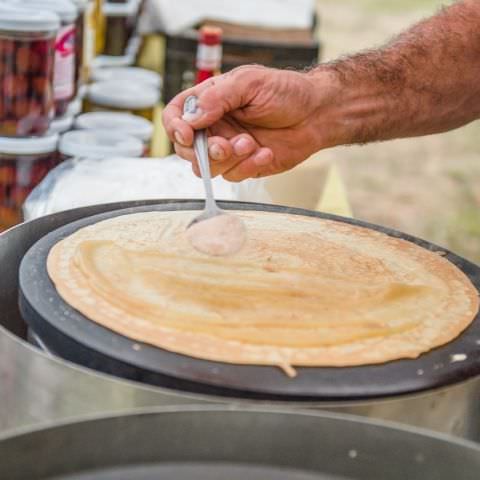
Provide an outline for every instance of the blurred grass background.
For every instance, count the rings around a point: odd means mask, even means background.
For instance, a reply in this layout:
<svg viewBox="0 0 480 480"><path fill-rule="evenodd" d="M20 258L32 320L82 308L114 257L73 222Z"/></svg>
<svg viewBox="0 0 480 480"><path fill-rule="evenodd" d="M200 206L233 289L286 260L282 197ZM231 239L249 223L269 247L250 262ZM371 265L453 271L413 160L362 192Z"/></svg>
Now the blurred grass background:
<svg viewBox="0 0 480 480"><path fill-rule="evenodd" d="M325 151L320 155L326 160L334 160L340 166L350 197L355 217L396 228L444 246L475 261L480 262L480 157L479 153L480 123L476 122L466 127L446 134L413 139L400 140L361 147L346 147ZM323 56L324 60L383 44L394 35L420 19L433 14L446 3L438 0L318 0L320 19L320 36L325 46Z"/></svg>

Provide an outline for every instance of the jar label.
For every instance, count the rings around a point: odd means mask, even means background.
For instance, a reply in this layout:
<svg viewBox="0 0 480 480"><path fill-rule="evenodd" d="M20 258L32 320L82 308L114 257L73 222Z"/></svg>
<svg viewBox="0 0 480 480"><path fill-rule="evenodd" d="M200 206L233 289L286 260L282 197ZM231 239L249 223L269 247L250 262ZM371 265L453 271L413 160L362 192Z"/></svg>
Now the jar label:
<svg viewBox="0 0 480 480"><path fill-rule="evenodd" d="M55 48L54 86L54 96L55 100L59 100L68 99L73 96L74 92L75 74L75 25L70 25L60 29L56 39Z"/></svg>

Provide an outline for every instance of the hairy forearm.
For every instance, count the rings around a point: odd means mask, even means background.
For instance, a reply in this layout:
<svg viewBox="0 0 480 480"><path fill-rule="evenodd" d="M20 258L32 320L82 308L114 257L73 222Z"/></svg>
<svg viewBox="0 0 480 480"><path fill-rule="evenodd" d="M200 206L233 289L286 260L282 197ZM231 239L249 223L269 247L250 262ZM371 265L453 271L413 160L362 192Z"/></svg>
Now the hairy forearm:
<svg viewBox="0 0 480 480"><path fill-rule="evenodd" d="M418 24L395 39L383 48L365 52L322 65L307 74L317 86L319 92L318 125L320 130L333 132L321 139L325 147L337 144L362 143L443 132L466 124L480 117L480 0L465 0L442 10L439 14ZM324 87L327 82L330 86L326 92ZM324 98L325 93L330 96L330 101Z"/></svg>

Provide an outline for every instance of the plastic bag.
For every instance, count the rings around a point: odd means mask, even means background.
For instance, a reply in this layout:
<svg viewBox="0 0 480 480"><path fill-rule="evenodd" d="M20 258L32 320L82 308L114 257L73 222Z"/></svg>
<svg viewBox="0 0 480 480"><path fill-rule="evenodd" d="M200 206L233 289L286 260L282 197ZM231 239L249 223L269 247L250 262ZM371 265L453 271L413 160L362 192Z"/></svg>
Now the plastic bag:
<svg viewBox="0 0 480 480"><path fill-rule="evenodd" d="M125 201L156 199L203 199L205 195L202 180L193 175L189 163L175 156L164 158L116 158L94 159L71 159L64 162L50 172L45 178L31 193L24 204L24 219L29 220L53 213L85 206ZM216 198L222 200L235 200L265 203L272 203L262 180L249 180L239 183L231 183L218 176L212 181Z"/></svg>

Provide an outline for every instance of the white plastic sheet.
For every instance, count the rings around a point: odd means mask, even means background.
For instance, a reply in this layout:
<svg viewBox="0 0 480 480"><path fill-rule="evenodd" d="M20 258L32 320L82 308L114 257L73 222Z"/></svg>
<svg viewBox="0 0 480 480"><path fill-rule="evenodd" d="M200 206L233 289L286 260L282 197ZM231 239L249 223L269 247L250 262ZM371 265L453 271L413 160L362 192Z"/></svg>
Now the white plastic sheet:
<svg viewBox="0 0 480 480"><path fill-rule="evenodd" d="M176 33L190 27L206 18L236 23L252 25L262 27L308 29L311 25L315 7L315 0L176 0L149 0L142 23L142 30L147 31L161 30L170 33Z"/></svg>
<svg viewBox="0 0 480 480"><path fill-rule="evenodd" d="M174 155L163 159L141 158L69 159L54 169L28 197L24 206L24 220L31 220L48 214L80 207L112 202L157 199L199 199L204 198L203 182L193 174L189 163ZM270 203L270 198L266 191L263 180L249 180L239 183L228 182L219 176L213 180L216 199L248 201Z"/></svg>

